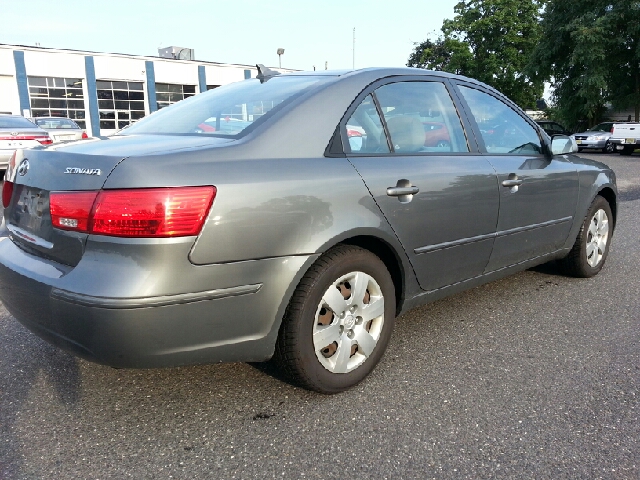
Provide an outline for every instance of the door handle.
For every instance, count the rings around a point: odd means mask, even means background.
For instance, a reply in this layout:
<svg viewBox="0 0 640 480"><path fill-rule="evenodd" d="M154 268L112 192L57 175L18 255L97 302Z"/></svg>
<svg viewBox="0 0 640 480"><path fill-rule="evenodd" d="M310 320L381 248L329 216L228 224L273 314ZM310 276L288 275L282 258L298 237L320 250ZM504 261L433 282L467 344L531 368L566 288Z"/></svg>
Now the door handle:
<svg viewBox="0 0 640 480"><path fill-rule="evenodd" d="M409 187L387 187L387 195L397 197L405 195L414 195L419 192L419 188L415 186Z"/></svg>
<svg viewBox="0 0 640 480"><path fill-rule="evenodd" d="M413 186L408 179L401 179L397 181L397 182L395 187L388 187L386 191L388 196L397 197L400 203L408 203L412 201L413 196L419 192L419 188L417 186Z"/></svg>
<svg viewBox="0 0 640 480"><path fill-rule="evenodd" d="M523 180L521 179L508 179L503 181L502 182L502 186L507 187L512 187L521 185L523 182Z"/></svg>
<svg viewBox="0 0 640 480"><path fill-rule="evenodd" d="M517 193L519 189L519 186L523 183L523 179L519 179L516 173L510 173L507 178L501 182L502 186L510 188L510 193Z"/></svg>

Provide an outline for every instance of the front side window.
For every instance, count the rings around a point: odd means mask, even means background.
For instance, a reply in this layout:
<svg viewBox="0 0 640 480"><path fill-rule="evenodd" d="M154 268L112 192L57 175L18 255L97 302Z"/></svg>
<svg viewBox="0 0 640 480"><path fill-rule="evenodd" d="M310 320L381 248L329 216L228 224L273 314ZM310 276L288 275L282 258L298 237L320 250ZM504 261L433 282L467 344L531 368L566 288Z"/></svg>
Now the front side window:
<svg viewBox="0 0 640 480"><path fill-rule="evenodd" d="M273 110L291 101L308 89L322 82L331 81L331 77L315 76L283 76L271 78L263 83L257 78L231 84L211 90L166 107L136 123L122 132L123 135L138 134L183 134L225 136L238 136L249 126L268 117Z"/></svg>
<svg viewBox="0 0 640 480"><path fill-rule="evenodd" d="M515 111L497 98L476 89L460 86L460 90L466 101L476 122L488 153L501 154L542 154L541 142L534 128L528 123Z"/></svg>

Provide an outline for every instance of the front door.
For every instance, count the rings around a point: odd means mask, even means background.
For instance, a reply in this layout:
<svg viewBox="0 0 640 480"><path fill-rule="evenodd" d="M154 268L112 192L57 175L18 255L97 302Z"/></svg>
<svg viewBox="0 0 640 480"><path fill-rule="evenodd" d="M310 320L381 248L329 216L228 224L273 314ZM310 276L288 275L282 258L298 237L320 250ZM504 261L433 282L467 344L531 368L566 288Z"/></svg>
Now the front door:
<svg viewBox="0 0 640 480"><path fill-rule="evenodd" d="M500 210L494 247L486 272L490 272L558 250L565 243L574 220L573 216L578 198L578 176L576 167L564 156L552 156L544 152L541 140L535 128L512 108L493 95L470 86L459 85L460 90L475 120L487 154L487 159L494 167L497 173L500 192Z"/></svg>

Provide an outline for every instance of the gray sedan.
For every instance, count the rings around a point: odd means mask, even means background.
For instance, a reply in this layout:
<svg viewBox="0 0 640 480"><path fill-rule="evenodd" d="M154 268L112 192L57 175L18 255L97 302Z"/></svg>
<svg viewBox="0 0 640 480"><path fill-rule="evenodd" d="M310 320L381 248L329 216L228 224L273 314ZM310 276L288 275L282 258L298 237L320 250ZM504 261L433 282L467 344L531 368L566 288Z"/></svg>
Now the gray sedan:
<svg viewBox="0 0 640 480"><path fill-rule="evenodd" d="M586 149L596 149L601 151L604 153L613 153L614 149L614 145L609 142L609 137L611 136L614 122L604 122L595 126L584 132L572 134L571 137L576 141L579 151Z"/></svg>
<svg viewBox="0 0 640 480"><path fill-rule="evenodd" d="M420 305L555 259L567 274L588 278L600 272L606 260L618 210L615 175L607 166L572 155L578 148L569 137L549 137L513 103L492 88L466 77L415 69L369 69L345 72L314 72L279 75L259 65L259 77L205 92L154 113L112 137L16 153L3 189L4 218L9 237L0 242L0 297L9 311L36 334L84 358L116 367L159 367L223 361L276 361L298 385L329 394L342 391L363 380L383 356L397 315ZM448 142L430 142L428 128L436 122L447 129Z"/></svg>

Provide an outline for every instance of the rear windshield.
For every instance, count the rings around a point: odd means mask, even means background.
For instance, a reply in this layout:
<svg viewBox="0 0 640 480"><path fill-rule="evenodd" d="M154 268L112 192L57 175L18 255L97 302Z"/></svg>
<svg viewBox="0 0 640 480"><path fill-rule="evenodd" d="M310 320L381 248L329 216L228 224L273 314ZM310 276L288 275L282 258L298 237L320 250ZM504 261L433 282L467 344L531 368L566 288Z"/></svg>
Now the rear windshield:
<svg viewBox="0 0 640 480"><path fill-rule="evenodd" d="M221 87L196 95L165 108L143 119L117 134L121 135L144 134L185 134L223 136L238 136L250 126L264 121L280 108L316 85L328 81L332 77L320 76L275 76L262 83L257 79L246 80Z"/></svg>
<svg viewBox="0 0 640 480"><path fill-rule="evenodd" d="M33 128L36 126L32 122L22 117L4 117L0 116L0 128Z"/></svg>
<svg viewBox="0 0 640 480"><path fill-rule="evenodd" d="M42 128L47 129L79 129L79 126L71 120L64 118L59 119L41 118L36 118L35 123Z"/></svg>

